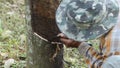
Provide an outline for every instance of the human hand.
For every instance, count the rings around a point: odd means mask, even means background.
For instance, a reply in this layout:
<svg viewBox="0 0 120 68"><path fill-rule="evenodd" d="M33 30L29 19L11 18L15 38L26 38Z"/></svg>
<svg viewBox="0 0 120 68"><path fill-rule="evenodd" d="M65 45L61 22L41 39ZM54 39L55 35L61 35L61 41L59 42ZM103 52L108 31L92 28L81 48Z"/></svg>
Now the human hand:
<svg viewBox="0 0 120 68"><path fill-rule="evenodd" d="M77 48L81 43L81 42L76 41L67 37L67 36L64 35L66 34L61 33L57 35L60 39L60 41L64 44L65 44L66 47L73 47Z"/></svg>

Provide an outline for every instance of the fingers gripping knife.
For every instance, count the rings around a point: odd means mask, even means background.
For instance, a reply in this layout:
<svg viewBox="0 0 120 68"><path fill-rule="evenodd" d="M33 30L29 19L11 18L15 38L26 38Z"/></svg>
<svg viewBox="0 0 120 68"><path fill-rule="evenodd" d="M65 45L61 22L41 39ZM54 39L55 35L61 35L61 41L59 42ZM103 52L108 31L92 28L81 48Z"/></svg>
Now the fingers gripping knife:
<svg viewBox="0 0 120 68"><path fill-rule="evenodd" d="M54 44L55 45L56 43L57 47L54 54L53 55L50 59L50 61L54 61L54 59L57 55L57 54L60 50L61 49L59 45L63 44L60 42L60 39L59 42L56 42L50 41L42 37L41 36L34 32L34 35L45 41L51 43L49 44ZM57 38L58 39L60 38L56 36L51 39L56 39Z"/></svg>

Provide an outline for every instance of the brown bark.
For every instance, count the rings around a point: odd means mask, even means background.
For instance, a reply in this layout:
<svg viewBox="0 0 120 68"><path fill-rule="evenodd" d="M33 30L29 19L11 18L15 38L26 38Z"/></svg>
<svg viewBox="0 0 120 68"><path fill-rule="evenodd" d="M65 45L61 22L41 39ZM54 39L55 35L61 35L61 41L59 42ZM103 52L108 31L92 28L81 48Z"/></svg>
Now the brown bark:
<svg viewBox="0 0 120 68"><path fill-rule="evenodd" d="M57 27L55 21L55 13L58 6L59 5L59 1L57 0L31 0L31 9L32 23L32 27L34 31L35 32L36 32L43 37L49 40L51 40L52 37L55 36L60 32Z"/></svg>
<svg viewBox="0 0 120 68"><path fill-rule="evenodd" d="M59 1L57 0L26 0L27 8L26 7L27 14L26 12L27 16L26 15L27 22L28 40L27 55L28 59L27 60L27 67L30 68L63 68L63 52L62 45L60 45L61 50L57 53L57 55L54 59L54 61L50 61L50 59L56 51L56 45L52 45L52 44L41 39L37 36L34 35L34 32L46 39L50 41L55 41L59 39L52 39L60 32L55 22L55 12L59 4Z"/></svg>

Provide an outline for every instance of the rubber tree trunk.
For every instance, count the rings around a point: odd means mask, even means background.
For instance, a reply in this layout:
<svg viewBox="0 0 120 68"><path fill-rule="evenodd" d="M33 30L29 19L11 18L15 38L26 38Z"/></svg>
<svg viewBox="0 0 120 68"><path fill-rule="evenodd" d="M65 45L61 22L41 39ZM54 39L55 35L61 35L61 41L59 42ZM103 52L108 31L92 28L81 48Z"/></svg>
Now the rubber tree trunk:
<svg viewBox="0 0 120 68"><path fill-rule="evenodd" d="M26 25L27 29L27 37L28 35L27 40L28 40L27 44L28 42L27 51L27 68L63 68L63 50L62 45L59 45L60 49L61 50L56 53L54 52L56 52L57 45L56 47L56 45L52 45L52 44L40 38L36 35L34 34L36 33L49 41L55 41L59 39L55 39L55 37L59 32L60 34L60 32L56 25L55 20L55 12L59 4L59 0L26 0L26 12L27 10L26 14L27 26ZM54 54L56 54L58 55L54 57L56 58L50 59L52 58Z"/></svg>

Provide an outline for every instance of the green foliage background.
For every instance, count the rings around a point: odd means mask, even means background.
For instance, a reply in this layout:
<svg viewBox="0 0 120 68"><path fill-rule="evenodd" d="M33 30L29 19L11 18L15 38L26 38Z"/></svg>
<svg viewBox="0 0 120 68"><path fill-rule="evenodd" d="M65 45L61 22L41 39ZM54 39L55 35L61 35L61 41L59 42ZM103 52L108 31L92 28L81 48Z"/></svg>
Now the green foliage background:
<svg viewBox="0 0 120 68"><path fill-rule="evenodd" d="M25 31L26 33L25 28L25 9L24 0L0 0L0 68L3 68L4 62L8 59L12 58L15 59L15 64L12 65L11 68L23 68L25 65L25 60L21 60L24 59L26 58L25 47L26 43L25 42L26 40Z"/></svg>
<svg viewBox="0 0 120 68"><path fill-rule="evenodd" d="M25 24L26 26L25 19L25 5L24 0L0 0L0 68L5 68L3 67L5 62L5 61L11 58L15 60L15 63L10 67L13 68L25 68L26 66L26 31ZM78 50L74 48L66 48L65 46L64 56L65 64L65 68L87 68L86 63L85 65L84 61L83 57L80 56ZM94 43L92 44L96 45L98 44ZM91 40L90 42L92 43ZM95 40L94 42L96 42Z"/></svg>

